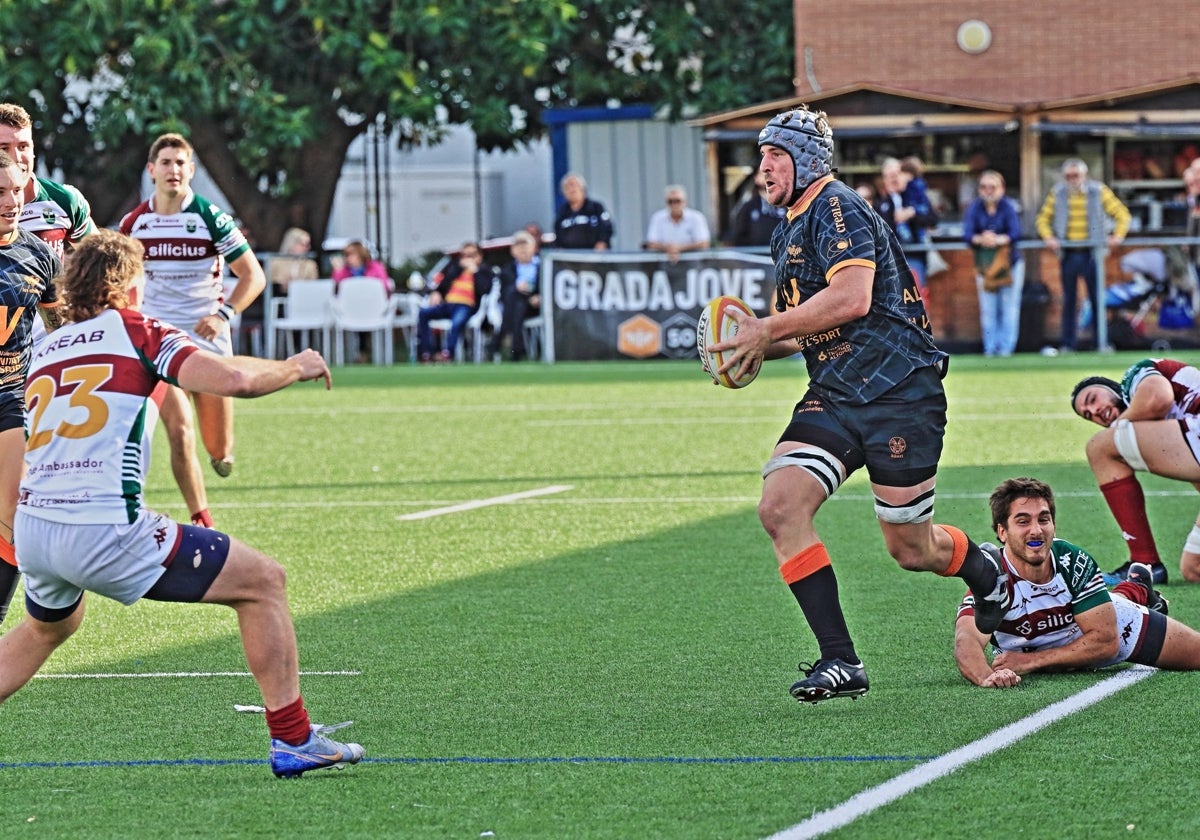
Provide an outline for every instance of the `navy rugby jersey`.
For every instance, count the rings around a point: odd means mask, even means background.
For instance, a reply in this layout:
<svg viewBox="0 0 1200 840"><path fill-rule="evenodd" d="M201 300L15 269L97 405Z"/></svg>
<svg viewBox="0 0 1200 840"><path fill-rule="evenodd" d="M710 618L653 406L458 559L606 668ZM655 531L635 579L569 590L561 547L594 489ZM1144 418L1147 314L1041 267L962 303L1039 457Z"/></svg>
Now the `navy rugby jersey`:
<svg viewBox="0 0 1200 840"><path fill-rule="evenodd" d="M61 263L49 247L31 232L18 228L18 237L12 244L0 247L0 392L22 393L31 358L33 324L39 305L58 305L58 295L55 281L61 269Z"/></svg>
<svg viewBox="0 0 1200 840"><path fill-rule="evenodd" d="M871 308L865 316L824 332L801 337L797 342L806 359L811 386L833 398L856 405L872 401L922 367L942 367L947 357L933 342L931 326L916 283L896 239L884 220L852 189L829 175L811 185L803 202L791 209L772 235L771 252L776 268L776 309L781 312L793 308L824 289L839 268L857 264L874 270Z"/></svg>

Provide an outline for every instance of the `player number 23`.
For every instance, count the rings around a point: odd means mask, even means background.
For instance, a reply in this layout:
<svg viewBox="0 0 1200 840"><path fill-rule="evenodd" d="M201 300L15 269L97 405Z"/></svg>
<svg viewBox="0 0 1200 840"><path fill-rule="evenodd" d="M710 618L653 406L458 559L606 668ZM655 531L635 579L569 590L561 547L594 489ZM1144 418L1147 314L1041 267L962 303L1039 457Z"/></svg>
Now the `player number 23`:
<svg viewBox="0 0 1200 840"><path fill-rule="evenodd" d="M97 433L106 425L109 414L108 404L94 392L112 377L112 365L83 365L63 369L60 374L61 386L76 385L69 395L69 404L72 409L83 409L85 413L81 422L73 423L63 420L55 429L41 428L46 409L58 389L58 384L51 375L40 375L26 384L27 409L30 413L29 434L26 449L31 451L49 443L54 434L71 439L82 439Z"/></svg>

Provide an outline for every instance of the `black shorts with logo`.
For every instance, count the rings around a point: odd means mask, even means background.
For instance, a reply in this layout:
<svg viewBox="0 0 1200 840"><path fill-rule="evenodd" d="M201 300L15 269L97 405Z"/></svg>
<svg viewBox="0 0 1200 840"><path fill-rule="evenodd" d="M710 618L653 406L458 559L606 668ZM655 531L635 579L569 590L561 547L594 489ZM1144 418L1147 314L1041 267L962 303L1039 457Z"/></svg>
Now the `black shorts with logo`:
<svg viewBox="0 0 1200 840"><path fill-rule="evenodd" d="M916 370L892 389L871 402L863 405L844 405L809 388L794 410L791 422L780 437L779 443L790 441L809 444L826 450L840 459L845 467L847 476L865 464L872 483L897 487L914 486L936 475L945 432L947 403L940 375L933 366Z"/></svg>
<svg viewBox="0 0 1200 840"><path fill-rule="evenodd" d="M22 392L2 391L0 395L0 431L24 427L25 408L24 401L24 396Z"/></svg>

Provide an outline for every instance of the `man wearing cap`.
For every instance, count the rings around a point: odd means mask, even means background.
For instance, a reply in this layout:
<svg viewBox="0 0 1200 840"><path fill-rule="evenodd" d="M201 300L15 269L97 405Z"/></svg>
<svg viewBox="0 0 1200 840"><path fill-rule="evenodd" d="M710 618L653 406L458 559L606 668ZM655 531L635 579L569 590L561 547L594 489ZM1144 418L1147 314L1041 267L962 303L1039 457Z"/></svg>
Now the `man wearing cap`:
<svg viewBox="0 0 1200 840"><path fill-rule="evenodd" d="M1200 369L1176 360L1147 358L1134 363L1119 382L1099 375L1082 379L1072 391L1071 404L1075 414L1105 428L1090 439L1086 448L1087 459L1101 491L1129 549L1131 559L1104 577L1109 585L1125 578L1132 563L1146 564L1152 571L1154 584L1167 583L1167 570L1160 558L1148 520L1143 490L1135 474L1139 471L1192 483L1200 489ZM1183 579L1200 583L1200 518L1185 540L1180 562Z"/></svg>
<svg viewBox="0 0 1200 840"><path fill-rule="evenodd" d="M758 137L769 203L788 209L770 241L776 281L775 313L760 319L740 316L737 334L709 348L727 353L723 371L745 372L760 361L804 354L810 383L766 465L759 517L772 542L780 570L817 640L820 654L813 664L800 664L804 677L789 689L795 700L811 703L834 697L857 697L866 693L869 684L843 615L831 559L814 526L815 513L853 471L867 467L877 516L889 554L905 569L963 578L975 597L977 629L990 635L1009 607L996 562L955 526L933 524L936 475L946 420L946 400L942 382L948 357L936 347L918 289L894 233L856 191L834 178L832 132L824 114L802 107L774 116Z"/></svg>

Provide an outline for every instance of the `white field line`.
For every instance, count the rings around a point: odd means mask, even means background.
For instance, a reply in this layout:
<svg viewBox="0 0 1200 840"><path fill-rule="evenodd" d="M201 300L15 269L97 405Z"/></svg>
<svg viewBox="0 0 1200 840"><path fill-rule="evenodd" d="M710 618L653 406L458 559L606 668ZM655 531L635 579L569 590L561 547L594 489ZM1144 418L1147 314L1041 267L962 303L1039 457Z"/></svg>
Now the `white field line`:
<svg viewBox="0 0 1200 840"><path fill-rule="evenodd" d="M467 511L500 504L506 504L539 496L560 493L573 489L571 485L553 485L545 487L486 499L482 499L401 515L396 517L398 521L408 521L424 519L447 514Z"/></svg>
<svg viewBox="0 0 1200 840"><path fill-rule="evenodd" d="M530 420L525 421L525 425L532 427L574 427L583 426L596 427L658 425L694 425L763 423L779 425L780 417L759 414L750 416L729 415L725 416L708 415L704 416L652 416L637 418L594 418ZM1078 418L1073 415L1042 415L1027 413L1005 413L965 414L960 412L952 415L950 419L957 422L1012 421L1027 422L1034 419L1039 423L1058 421L1076 423Z"/></svg>
<svg viewBox="0 0 1200 840"><path fill-rule="evenodd" d="M630 411L630 404L617 402L579 402L566 405L555 403L517 403L489 404L459 403L449 404L427 403L400 405L383 404L367 405L339 405L336 409L323 406L275 406L265 402L250 405L248 401L239 407L239 414L294 417L300 414L333 418L345 415L442 415L450 413L499 413L531 416L541 413L561 414L565 412L610 412L620 415ZM638 402L636 406L639 411L659 410L678 411L702 410L711 412L729 406L737 409L760 408L791 410L803 389L799 388L787 396L748 398L744 391L734 396L719 392L712 398L669 400ZM1010 415L1025 420L1034 415L1047 419L1059 418L1079 422L1075 416L1062 410L1062 396L1047 396L1036 398L1025 398L1021 404L1027 411ZM957 397L952 404L961 410L986 409L970 415L954 412L951 419L967 418L986 419L1010 416L989 411L995 404L995 397ZM1038 410L1043 406L1052 407L1049 413L1043 414ZM730 403L722 403L727 396Z"/></svg>
<svg viewBox="0 0 1200 840"><path fill-rule="evenodd" d="M35 675L34 679L127 679L150 678L185 678L252 677L251 672L231 671L221 671L217 672L156 672L134 673L40 673ZM356 670L337 670L333 671L301 671L299 676L360 676L363 672Z"/></svg>
<svg viewBox="0 0 1200 840"><path fill-rule="evenodd" d="M842 827L970 763L994 753L1047 726L1086 708L1127 687L1156 673L1156 669L1143 666L1131 666L1080 692L1055 703L1038 712L931 761L918 766L884 783L862 791L839 805L811 817L771 836L770 840L805 840L818 837Z"/></svg>
<svg viewBox="0 0 1200 840"><path fill-rule="evenodd" d="M757 503L759 496L755 494L740 496L666 496L645 497L627 496L607 497L527 498L534 503L572 505L675 504ZM286 508L315 508L324 509L394 507L426 507L430 505L458 505L448 500L375 500L357 499L353 500L317 500L305 502L286 502ZM284 506L283 502L237 502L211 504L212 509L277 509ZM1195 497L1195 491L1190 488L1186 490L1145 490L1145 496L1154 498ZM874 499L870 494L841 491L828 502L862 502ZM939 492L938 497L944 499L988 499L991 493L961 493ZM1094 498L1097 491L1092 490L1056 491L1056 497L1069 498ZM423 518L418 516L406 515L401 518ZM166 505L155 509L165 510ZM500 499L509 499L512 497L496 497ZM503 503L492 500L491 504ZM479 507L479 503L469 503Z"/></svg>

